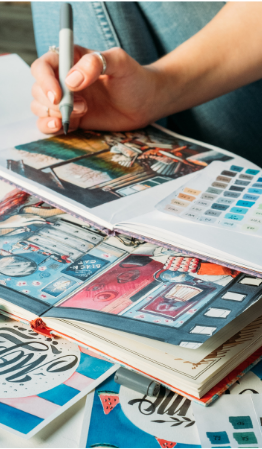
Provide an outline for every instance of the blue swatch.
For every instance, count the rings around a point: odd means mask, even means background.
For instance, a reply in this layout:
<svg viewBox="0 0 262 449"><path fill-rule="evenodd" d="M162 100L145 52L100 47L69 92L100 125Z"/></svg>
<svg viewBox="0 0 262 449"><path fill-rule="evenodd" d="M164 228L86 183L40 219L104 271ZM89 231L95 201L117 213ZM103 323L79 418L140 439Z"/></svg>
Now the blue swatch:
<svg viewBox="0 0 262 449"><path fill-rule="evenodd" d="M61 384L56 387L40 394L38 394L38 396L44 399L57 405L62 406L64 405L72 399L78 394L79 394L79 390L76 389L68 386L64 384Z"/></svg>
<svg viewBox="0 0 262 449"><path fill-rule="evenodd" d="M255 203L255 202L240 200L238 202L237 200L236 206L247 207L252 207Z"/></svg>
<svg viewBox="0 0 262 449"><path fill-rule="evenodd" d="M262 194L262 189L254 188L250 188L249 187L248 192L260 195Z"/></svg>
<svg viewBox="0 0 262 449"><path fill-rule="evenodd" d="M28 433L32 430L44 420L33 415L17 409L6 404L0 403L0 423L10 427L15 430L20 432L24 435Z"/></svg>
<svg viewBox="0 0 262 449"><path fill-rule="evenodd" d="M257 175L258 174L260 170L248 169L247 169L245 173L252 175Z"/></svg>
<svg viewBox="0 0 262 449"><path fill-rule="evenodd" d="M233 165L230 167L230 170L238 172L241 172L243 169L244 168L239 166Z"/></svg>
<svg viewBox="0 0 262 449"><path fill-rule="evenodd" d="M247 213L249 209L245 208L237 207L232 207L230 210L230 212L240 214L246 214L246 211Z"/></svg>
<svg viewBox="0 0 262 449"><path fill-rule="evenodd" d="M222 432L206 432L206 434L212 445L213 444L226 444L230 443L227 433L224 431L220 431Z"/></svg>
<svg viewBox="0 0 262 449"><path fill-rule="evenodd" d="M226 197L234 198L238 198L241 194L236 192L225 191L224 193L223 191L223 195Z"/></svg>
<svg viewBox="0 0 262 449"><path fill-rule="evenodd" d="M262 182L262 177L261 177L259 178L258 178L257 182Z"/></svg>
<svg viewBox="0 0 262 449"><path fill-rule="evenodd" d="M262 188L262 183L259 183L257 182L253 184L252 187L255 187Z"/></svg>
<svg viewBox="0 0 262 449"><path fill-rule="evenodd" d="M223 211L227 210L229 206L227 205L219 204L215 203L213 204L212 204L211 208L214 209Z"/></svg>
<svg viewBox="0 0 262 449"><path fill-rule="evenodd" d="M243 194L243 199L247 200L256 201L259 197L260 196L249 194L245 194L244 196ZM250 188L249 190L251 190Z"/></svg>
<svg viewBox="0 0 262 449"><path fill-rule="evenodd" d="M225 216L226 220L227 219L238 221L241 221L244 217L243 215L239 215L228 213Z"/></svg>

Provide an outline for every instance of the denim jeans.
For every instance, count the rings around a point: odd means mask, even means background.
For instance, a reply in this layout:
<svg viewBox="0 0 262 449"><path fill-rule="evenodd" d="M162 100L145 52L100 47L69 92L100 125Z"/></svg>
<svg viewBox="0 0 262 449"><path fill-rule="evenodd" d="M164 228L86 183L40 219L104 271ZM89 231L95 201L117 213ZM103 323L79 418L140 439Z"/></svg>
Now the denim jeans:
<svg viewBox="0 0 262 449"><path fill-rule="evenodd" d="M102 51L117 46L124 48L127 52L141 64L148 64L174 49L201 29L211 20L224 5L225 2L93 2L72 2L74 17L74 33L75 43L91 49ZM247 158L262 166L261 146L262 136L262 80L253 83L201 105L168 117L166 123L169 128L187 136L227 149ZM60 2L32 2L32 7L36 45L39 56L48 51L49 45L58 45Z"/></svg>

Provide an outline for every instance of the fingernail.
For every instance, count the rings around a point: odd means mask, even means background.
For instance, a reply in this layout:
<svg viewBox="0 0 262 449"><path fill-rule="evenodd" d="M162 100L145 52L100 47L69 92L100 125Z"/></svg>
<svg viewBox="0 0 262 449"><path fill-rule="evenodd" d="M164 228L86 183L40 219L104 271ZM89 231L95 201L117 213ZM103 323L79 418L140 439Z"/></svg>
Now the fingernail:
<svg viewBox="0 0 262 449"><path fill-rule="evenodd" d="M48 98L51 103L54 104L55 98L55 96L53 92L51 91L49 91L47 95Z"/></svg>
<svg viewBox="0 0 262 449"><path fill-rule="evenodd" d="M86 105L84 101L77 101L74 103L73 110L74 112L79 114L84 112L86 109Z"/></svg>
<svg viewBox="0 0 262 449"><path fill-rule="evenodd" d="M67 76L65 80L66 84L74 88L79 86L83 81L84 80L84 76L78 71L76 70L71 73L71 74Z"/></svg>
<svg viewBox="0 0 262 449"><path fill-rule="evenodd" d="M47 126L51 129L53 129L57 127L56 125L56 121L54 120L52 120L48 122Z"/></svg>

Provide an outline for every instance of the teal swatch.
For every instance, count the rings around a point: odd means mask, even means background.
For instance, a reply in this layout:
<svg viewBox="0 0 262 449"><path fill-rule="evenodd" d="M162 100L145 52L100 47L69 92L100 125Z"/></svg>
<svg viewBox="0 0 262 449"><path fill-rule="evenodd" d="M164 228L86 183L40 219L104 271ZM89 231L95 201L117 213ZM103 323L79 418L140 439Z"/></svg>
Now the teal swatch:
<svg viewBox="0 0 262 449"><path fill-rule="evenodd" d="M229 417L229 421L232 425L234 429L248 429L253 428L253 425L250 416L231 416L233 417Z"/></svg>
<svg viewBox="0 0 262 449"><path fill-rule="evenodd" d="M240 432L238 433L233 433L233 436L239 445L252 444L257 444L257 439L254 433L255 432Z"/></svg>

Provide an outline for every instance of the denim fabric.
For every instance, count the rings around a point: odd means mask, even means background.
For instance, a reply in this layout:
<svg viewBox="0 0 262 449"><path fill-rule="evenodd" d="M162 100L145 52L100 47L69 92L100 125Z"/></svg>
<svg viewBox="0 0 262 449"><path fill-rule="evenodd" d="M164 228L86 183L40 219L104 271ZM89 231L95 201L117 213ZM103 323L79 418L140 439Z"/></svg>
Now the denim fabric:
<svg viewBox="0 0 262 449"><path fill-rule="evenodd" d="M154 2L72 2L74 14L74 31L75 43L89 48L102 51L115 46L121 46L134 58L142 64L148 64L165 54L171 51L183 42L191 37L210 21L224 5L224 2ZM262 103L261 99L262 81L258 81L249 85L192 109L175 114L168 118L168 127L180 133L227 149L241 155L262 166L261 146L262 136ZM32 8L37 49L39 56L46 52L50 45L58 45L60 2L32 2Z"/></svg>

